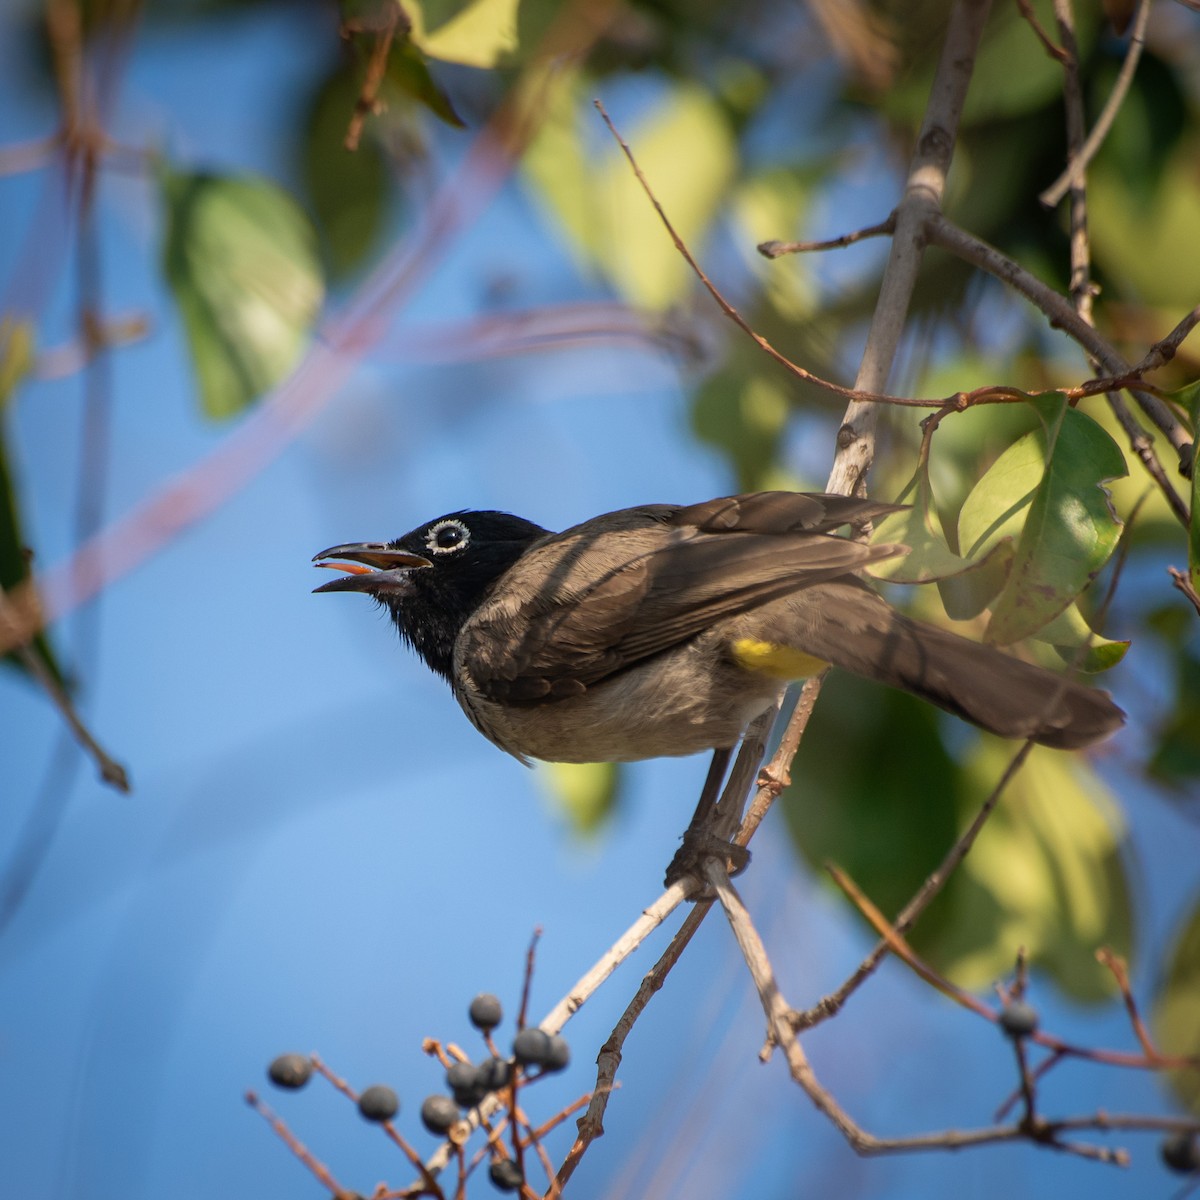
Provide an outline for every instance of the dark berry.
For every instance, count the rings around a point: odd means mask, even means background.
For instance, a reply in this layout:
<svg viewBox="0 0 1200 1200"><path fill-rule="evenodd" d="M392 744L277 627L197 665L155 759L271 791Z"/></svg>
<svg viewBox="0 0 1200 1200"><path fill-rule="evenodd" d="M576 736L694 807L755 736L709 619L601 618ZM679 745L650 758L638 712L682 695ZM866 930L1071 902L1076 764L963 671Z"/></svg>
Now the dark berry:
<svg viewBox="0 0 1200 1200"><path fill-rule="evenodd" d="M465 1089L475 1087L479 1081L479 1071L476 1066L468 1062L454 1061L446 1072L446 1083L451 1090Z"/></svg>
<svg viewBox="0 0 1200 1200"><path fill-rule="evenodd" d="M508 1060L496 1057L484 1061L478 1068L478 1082L488 1091L496 1091L508 1085L512 1076L512 1065Z"/></svg>
<svg viewBox="0 0 1200 1200"><path fill-rule="evenodd" d="M514 1159L507 1158L501 1159L497 1158L492 1161L489 1167L489 1177L491 1181L499 1190L507 1192L520 1191L524 1181L522 1174Z"/></svg>
<svg viewBox="0 0 1200 1200"><path fill-rule="evenodd" d="M544 1065L550 1053L550 1036L538 1027L527 1027L517 1034L513 1042L513 1053L517 1062L523 1065Z"/></svg>
<svg viewBox="0 0 1200 1200"><path fill-rule="evenodd" d="M552 1035L549 1039L548 1053L543 1065L545 1070L553 1072L562 1071L569 1065L570 1057L570 1050L566 1039L559 1035Z"/></svg>
<svg viewBox="0 0 1200 1200"><path fill-rule="evenodd" d="M472 1001L469 1007L469 1018L472 1024L480 1030L489 1031L500 1025L502 1018L502 1009L500 1001L495 995L488 993L483 993L476 996Z"/></svg>
<svg viewBox="0 0 1200 1200"><path fill-rule="evenodd" d="M1027 1037L1036 1032L1039 1022L1037 1011L1027 1003L1017 1000L1006 1004L1000 1013L999 1024L1004 1033L1011 1038L1016 1039Z"/></svg>
<svg viewBox="0 0 1200 1200"><path fill-rule="evenodd" d="M1164 1164L1172 1171L1185 1174L1189 1174L1200 1171L1200 1147L1194 1133L1181 1130L1166 1135L1160 1145L1160 1155Z"/></svg>
<svg viewBox="0 0 1200 1200"><path fill-rule="evenodd" d="M425 1128L431 1133L440 1136L446 1134L459 1119L458 1105L449 1097L444 1095L430 1095L423 1101L420 1111L420 1118Z"/></svg>
<svg viewBox="0 0 1200 1200"><path fill-rule="evenodd" d="M390 1120L398 1113L400 1105L397 1095L393 1089L385 1085L373 1085L364 1090L359 1097L358 1106L360 1113L365 1119L376 1122L382 1122Z"/></svg>
<svg viewBox="0 0 1200 1200"><path fill-rule="evenodd" d="M291 1089L298 1089L303 1087L311 1077L313 1069L311 1061L307 1056L294 1053L287 1053L279 1056L272 1061L268 1069L268 1076L271 1082L280 1088Z"/></svg>
<svg viewBox="0 0 1200 1200"><path fill-rule="evenodd" d="M487 1094L488 1088L483 1081L480 1068L466 1062L455 1062L447 1069L446 1080L456 1104L463 1109L473 1108L480 1103Z"/></svg>

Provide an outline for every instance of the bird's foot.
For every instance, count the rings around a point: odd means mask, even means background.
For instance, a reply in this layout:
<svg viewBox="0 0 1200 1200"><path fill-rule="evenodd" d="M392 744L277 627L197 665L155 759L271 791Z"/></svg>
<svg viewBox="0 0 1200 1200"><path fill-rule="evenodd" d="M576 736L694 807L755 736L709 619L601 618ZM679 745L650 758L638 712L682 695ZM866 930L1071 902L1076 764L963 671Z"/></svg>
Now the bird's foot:
<svg viewBox="0 0 1200 1200"><path fill-rule="evenodd" d="M714 858L722 862L731 877L741 873L750 862L751 855L748 849L719 836L704 828L689 827L683 836L682 844L667 868L665 879L666 886L670 887L688 877L694 878L700 882L702 888L691 899L711 898L711 890L705 878L704 865L707 860Z"/></svg>

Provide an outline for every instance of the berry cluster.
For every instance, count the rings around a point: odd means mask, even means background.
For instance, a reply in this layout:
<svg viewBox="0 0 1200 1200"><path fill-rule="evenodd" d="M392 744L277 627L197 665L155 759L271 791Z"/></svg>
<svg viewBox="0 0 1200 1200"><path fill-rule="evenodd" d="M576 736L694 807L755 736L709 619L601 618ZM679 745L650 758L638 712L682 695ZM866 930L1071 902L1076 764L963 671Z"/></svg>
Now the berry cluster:
<svg viewBox="0 0 1200 1200"><path fill-rule="evenodd" d="M520 1086L566 1068L571 1057L566 1039L533 1026L521 1028L512 1040L510 1057L498 1055L492 1034L504 1018L499 998L486 992L473 999L467 1012L472 1025L481 1032L490 1055L474 1064L452 1046L454 1057L446 1054L438 1043L427 1043L446 1065L445 1079L450 1095L434 1094L423 1099L419 1117L426 1131L463 1146L473 1127L465 1118L491 1095L498 1095L513 1121L516 1113L516 1091ZM280 1089L295 1090L305 1086L316 1069L353 1098L354 1093L313 1057L287 1052L271 1062L267 1071L270 1081ZM367 1120L380 1123L389 1122L401 1111L398 1094L388 1086L376 1083L356 1096L359 1113ZM489 1178L500 1191L519 1192L525 1184L520 1155L509 1157L494 1137L490 1142ZM535 1142L538 1136L529 1131L529 1142ZM485 1123L481 1113L477 1123Z"/></svg>

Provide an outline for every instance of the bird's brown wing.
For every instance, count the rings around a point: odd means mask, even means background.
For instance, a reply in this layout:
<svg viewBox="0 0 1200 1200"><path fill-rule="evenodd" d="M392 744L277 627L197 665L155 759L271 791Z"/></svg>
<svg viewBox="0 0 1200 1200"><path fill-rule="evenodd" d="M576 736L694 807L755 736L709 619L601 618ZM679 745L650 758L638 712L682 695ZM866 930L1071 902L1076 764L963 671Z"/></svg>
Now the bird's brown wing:
<svg viewBox="0 0 1200 1200"><path fill-rule="evenodd" d="M760 493L679 509L662 506L611 513L555 536L520 559L461 632L456 658L485 699L508 704L533 704L580 693L640 662L686 641L719 622L805 586L852 572L871 562L903 552L900 546L871 546L806 530L835 527L855 518L829 509L826 497L784 493Z"/></svg>

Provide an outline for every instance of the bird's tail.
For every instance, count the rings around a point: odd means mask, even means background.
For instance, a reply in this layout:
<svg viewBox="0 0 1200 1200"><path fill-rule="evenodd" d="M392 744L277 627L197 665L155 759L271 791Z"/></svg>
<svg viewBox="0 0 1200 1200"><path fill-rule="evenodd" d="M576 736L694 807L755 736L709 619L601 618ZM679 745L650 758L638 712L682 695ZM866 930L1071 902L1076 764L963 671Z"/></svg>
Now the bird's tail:
<svg viewBox="0 0 1200 1200"><path fill-rule="evenodd" d="M1107 694L953 633L908 618L892 609L877 593L856 581L838 580L804 589L793 596L791 618L803 627L797 640L804 650L850 672L914 694L989 731L1008 738L1033 740L1053 748L1076 749L1096 742L1117 731L1126 716Z"/></svg>

